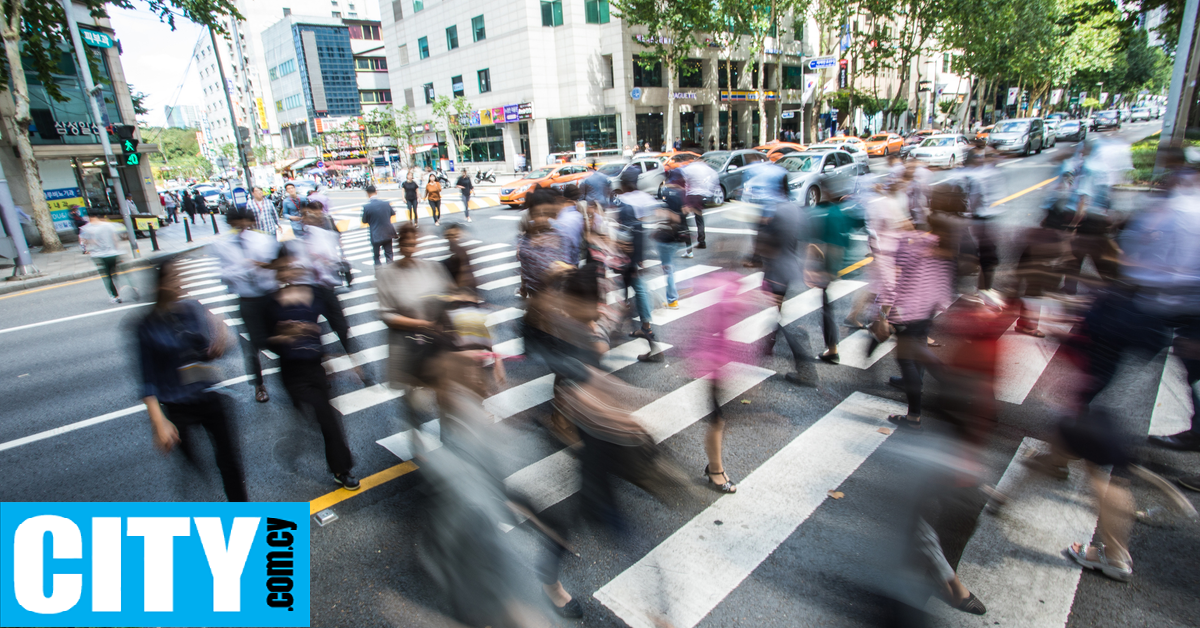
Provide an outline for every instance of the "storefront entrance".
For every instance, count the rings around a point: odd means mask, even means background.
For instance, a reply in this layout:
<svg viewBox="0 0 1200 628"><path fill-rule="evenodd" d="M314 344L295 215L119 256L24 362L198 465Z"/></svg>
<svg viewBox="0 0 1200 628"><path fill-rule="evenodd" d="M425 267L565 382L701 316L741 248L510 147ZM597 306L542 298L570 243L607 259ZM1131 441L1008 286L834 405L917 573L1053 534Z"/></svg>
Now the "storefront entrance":
<svg viewBox="0 0 1200 628"><path fill-rule="evenodd" d="M695 147L701 147L704 143L704 115L702 111L693 111L680 114L680 139L684 147L694 146Z"/></svg>
<svg viewBox="0 0 1200 628"><path fill-rule="evenodd" d="M729 128L730 111L721 111L719 115L719 124L718 145L721 150L728 150L731 148L727 143ZM741 142L739 130L739 113L736 109L732 111L732 117L733 127L732 131L733 137L733 146L737 147Z"/></svg>
<svg viewBox="0 0 1200 628"><path fill-rule="evenodd" d="M636 135L638 144L641 149L645 151L645 144L649 143L651 151L658 151L662 149L664 128L664 117L662 113L647 113L643 114L636 114Z"/></svg>

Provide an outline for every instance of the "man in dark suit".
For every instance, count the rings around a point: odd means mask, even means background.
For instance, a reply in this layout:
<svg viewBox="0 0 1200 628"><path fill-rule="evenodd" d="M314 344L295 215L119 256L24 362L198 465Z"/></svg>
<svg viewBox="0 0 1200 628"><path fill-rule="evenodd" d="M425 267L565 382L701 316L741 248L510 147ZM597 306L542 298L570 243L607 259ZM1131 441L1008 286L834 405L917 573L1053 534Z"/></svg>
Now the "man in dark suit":
<svg viewBox="0 0 1200 628"><path fill-rule="evenodd" d="M369 200L364 206L361 221L369 226L375 265L380 265L380 250L384 252L387 263L391 263L393 259L393 252L392 241L396 236L396 232L392 222L395 212L389 203L376 197L377 191L373 185L367 185L365 189Z"/></svg>

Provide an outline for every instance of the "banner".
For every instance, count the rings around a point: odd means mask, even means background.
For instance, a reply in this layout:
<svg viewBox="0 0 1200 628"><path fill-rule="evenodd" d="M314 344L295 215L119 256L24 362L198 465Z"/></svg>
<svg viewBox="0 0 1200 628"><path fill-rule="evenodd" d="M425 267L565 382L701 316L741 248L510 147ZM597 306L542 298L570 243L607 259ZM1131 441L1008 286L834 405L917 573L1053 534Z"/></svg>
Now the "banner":
<svg viewBox="0 0 1200 628"><path fill-rule="evenodd" d="M74 207L80 208L82 215L86 215L86 204L78 187L43 190L49 208L51 217L56 231L74 230L74 224L69 215L70 209Z"/></svg>
<svg viewBox="0 0 1200 628"><path fill-rule="evenodd" d="M1107 101L1109 94L1110 93L1105 92L1101 92L1099 95L1099 101L1102 105L1103 104Z"/></svg>
<svg viewBox="0 0 1200 628"><path fill-rule="evenodd" d="M1050 105L1057 105L1061 100L1063 93L1063 89L1055 89L1051 91Z"/></svg>
<svg viewBox="0 0 1200 628"><path fill-rule="evenodd" d="M1014 88L1009 88L1007 96L1006 106L1010 106L1016 104L1019 92L1019 88L1013 87Z"/></svg>

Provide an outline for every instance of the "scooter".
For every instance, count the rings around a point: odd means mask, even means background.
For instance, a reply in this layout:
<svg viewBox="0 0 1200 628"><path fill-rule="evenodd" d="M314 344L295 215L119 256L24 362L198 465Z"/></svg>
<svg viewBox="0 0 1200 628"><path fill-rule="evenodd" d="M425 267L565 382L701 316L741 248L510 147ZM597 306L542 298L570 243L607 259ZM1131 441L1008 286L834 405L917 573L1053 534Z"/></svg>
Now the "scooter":
<svg viewBox="0 0 1200 628"><path fill-rule="evenodd" d="M447 175L442 169L438 169L434 171L434 175L437 181L444 187L449 186L449 180Z"/></svg>
<svg viewBox="0 0 1200 628"><path fill-rule="evenodd" d="M475 182L478 183L485 181L493 183L496 181L496 176L494 170L489 169L486 172L482 171L477 171L475 177Z"/></svg>

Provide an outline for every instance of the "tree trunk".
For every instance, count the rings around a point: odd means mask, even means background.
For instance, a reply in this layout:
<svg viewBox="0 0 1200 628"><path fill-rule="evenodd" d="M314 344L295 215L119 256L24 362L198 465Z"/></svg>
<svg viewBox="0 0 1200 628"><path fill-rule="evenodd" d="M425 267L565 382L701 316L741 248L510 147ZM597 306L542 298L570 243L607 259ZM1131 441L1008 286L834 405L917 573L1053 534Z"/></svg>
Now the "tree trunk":
<svg viewBox="0 0 1200 628"><path fill-rule="evenodd" d="M759 144L764 143L768 140L767 131L768 129L766 115L766 64L765 41L764 39L764 45L760 47L759 62L759 75L757 83L758 110L759 116Z"/></svg>
<svg viewBox="0 0 1200 628"><path fill-rule="evenodd" d="M727 101L726 110L727 108L726 149L732 150L733 146L733 128L734 120L733 101L731 97ZM734 88L732 81L732 42L729 43L729 53L726 60L726 88L730 95Z"/></svg>
<svg viewBox="0 0 1200 628"><path fill-rule="evenodd" d="M777 48L779 52L776 56L776 60L777 94L775 110L775 128L777 136L782 137L782 109L784 94L782 41L777 41Z"/></svg>
<svg viewBox="0 0 1200 628"><path fill-rule="evenodd" d="M976 96L977 100L976 113L976 119L982 124L983 120L984 104L987 88L987 81L986 77L980 77Z"/></svg>
<svg viewBox="0 0 1200 628"><path fill-rule="evenodd" d="M674 122L676 118L676 106L674 96L673 97L675 65L671 62L664 64L667 75L667 118L664 125L664 151L668 151L674 148Z"/></svg>
<svg viewBox="0 0 1200 628"><path fill-rule="evenodd" d="M12 94L15 105L15 112L10 129L13 141L17 147L30 200L30 213L43 239L42 252L54 252L63 250L62 244L56 232L42 186L38 167L29 137L28 129L32 121L28 88L20 56L19 30L21 22L21 1L13 1L9 22L4 28L2 34L12 87Z"/></svg>

